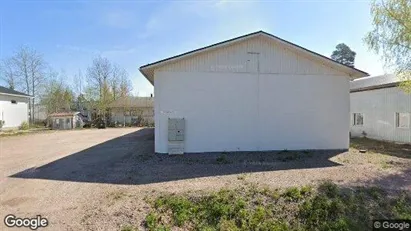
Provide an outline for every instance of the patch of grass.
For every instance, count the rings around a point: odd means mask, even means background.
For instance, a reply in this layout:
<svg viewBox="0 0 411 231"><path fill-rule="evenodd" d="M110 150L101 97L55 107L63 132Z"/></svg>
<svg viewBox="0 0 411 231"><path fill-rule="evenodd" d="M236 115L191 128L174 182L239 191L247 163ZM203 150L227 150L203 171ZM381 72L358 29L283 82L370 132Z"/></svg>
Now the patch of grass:
<svg viewBox="0 0 411 231"><path fill-rule="evenodd" d="M406 219L411 220L411 197L408 196L404 193L399 196L399 197L395 202L394 208L394 212L399 219Z"/></svg>
<svg viewBox="0 0 411 231"><path fill-rule="evenodd" d="M29 123L25 121L23 121L19 127L20 130L28 130L30 127Z"/></svg>
<svg viewBox="0 0 411 231"><path fill-rule="evenodd" d="M150 212L146 217L145 222L145 226L146 226L148 230L153 231L167 231L171 229L166 225L160 224L160 219L159 215L154 212Z"/></svg>
<svg viewBox="0 0 411 231"><path fill-rule="evenodd" d="M10 130L6 130L0 131L0 137L5 137L18 136L32 134L47 132L53 131L52 130L47 128L45 129L37 129L19 130L14 129Z"/></svg>
<svg viewBox="0 0 411 231"><path fill-rule="evenodd" d="M408 191L400 195L388 195L384 190L377 188L363 188L351 189L341 188L331 182L327 181L315 189L311 186L289 188L284 190L272 189L266 187L260 188L255 185L251 185L232 190L221 190L215 193L198 195L167 195L159 197L150 203L152 207L151 211L146 217L145 227L150 230L180 229L185 230L228 230L232 231L239 230L367 230L371 228L369 223L371 219L386 218L393 218L411 219L411 196Z"/></svg>

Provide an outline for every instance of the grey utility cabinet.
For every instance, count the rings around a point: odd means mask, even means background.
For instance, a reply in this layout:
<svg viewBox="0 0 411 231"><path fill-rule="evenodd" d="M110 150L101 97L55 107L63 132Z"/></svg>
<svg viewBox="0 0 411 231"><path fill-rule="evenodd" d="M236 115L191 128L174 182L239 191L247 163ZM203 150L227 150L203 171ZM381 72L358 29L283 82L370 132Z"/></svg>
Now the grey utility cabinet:
<svg viewBox="0 0 411 231"><path fill-rule="evenodd" d="M169 118L168 121L168 150L169 154L182 154L184 153L184 149L185 129L185 119L183 118Z"/></svg>

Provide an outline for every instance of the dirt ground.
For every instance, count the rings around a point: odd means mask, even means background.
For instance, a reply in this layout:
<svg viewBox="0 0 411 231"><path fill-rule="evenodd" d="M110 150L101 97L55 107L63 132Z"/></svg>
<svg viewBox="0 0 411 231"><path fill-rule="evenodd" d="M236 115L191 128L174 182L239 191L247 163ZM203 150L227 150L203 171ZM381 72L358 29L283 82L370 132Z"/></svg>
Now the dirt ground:
<svg viewBox="0 0 411 231"><path fill-rule="evenodd" d="M14 214L19 217L34 217L39 214L47 218L50 224L45 230L119 230L124 225L129 224L142 227L142 222L149 208L144 199L163 193L196 193L224 188L232 188L251 183L266 187L285 187L312 184L328 179L338 184L350 186L377 186L392 190L411 190L411 145L396 145L362 139L352 140L352 147L349 152L337 152L304 151L296 152L287 151L272 153L239 153L191 154L180 156L154 155L154 140L153 129L121 128L115 129L48 132L21 136L0 138L0 215L3 219L6 214ZM358 149L368 149L367 153L360 153ZM6 229L2 221L1 230Z"/></svg>

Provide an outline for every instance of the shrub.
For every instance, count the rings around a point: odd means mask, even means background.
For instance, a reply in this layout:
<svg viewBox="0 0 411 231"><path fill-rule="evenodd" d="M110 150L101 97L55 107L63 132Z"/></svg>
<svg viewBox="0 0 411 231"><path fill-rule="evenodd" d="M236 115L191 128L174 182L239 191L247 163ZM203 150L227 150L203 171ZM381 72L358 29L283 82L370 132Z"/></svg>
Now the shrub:
<svg viewBox="0 0 411 231"><path fill-rule="evenodd" d="M305 186L301 187L300 191L301 195L305 196L310 194L312 191L312 187L308 185L309 186Z"/></svg>
<svg viewBox="0 0 411 231"><path fill-rule="evenodd" d="M292 187L288 189L287 189L285 193L283 195L287 200L292 201L297 201L301 199L302 197L302 196L299 189L296 187Z"/></svg>
<svg viewBox="0 0 411 231"><path fill-rule="evenodd" d="M24 121L23 121L19 127L20 130L28 130L30 127L28 122Z"/></svg>
<svg viewBox="0 0 411 231"><path fill-rule="evenodd" d="M5 123L5 121L4 120L0 120L0 130L2 128Z"/></svg>
<svg viewBox="0 0 411 231"><path fill-rule="evenodd" d="M154 230L158 225L158 217L154 212L150 212L146 217L146 225L149 230Z"/></svg>

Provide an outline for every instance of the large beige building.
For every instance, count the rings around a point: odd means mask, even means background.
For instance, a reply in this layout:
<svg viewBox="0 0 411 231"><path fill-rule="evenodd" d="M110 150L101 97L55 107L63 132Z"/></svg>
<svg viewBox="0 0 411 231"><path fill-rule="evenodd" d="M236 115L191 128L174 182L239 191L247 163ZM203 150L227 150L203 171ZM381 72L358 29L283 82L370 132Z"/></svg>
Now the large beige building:
<svg viewBox="0 0 411 231"><path fill-rule="evenodd" d="M113 123L123 125L149 125L154 123L154 109L153 105L154 97L130 97L128 98L121 98L116 100L109 105L109 108L111 112L111 116L110 121Z"/></svg>

